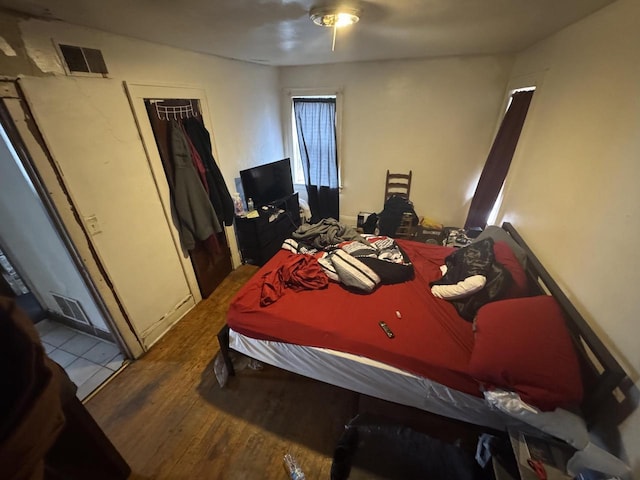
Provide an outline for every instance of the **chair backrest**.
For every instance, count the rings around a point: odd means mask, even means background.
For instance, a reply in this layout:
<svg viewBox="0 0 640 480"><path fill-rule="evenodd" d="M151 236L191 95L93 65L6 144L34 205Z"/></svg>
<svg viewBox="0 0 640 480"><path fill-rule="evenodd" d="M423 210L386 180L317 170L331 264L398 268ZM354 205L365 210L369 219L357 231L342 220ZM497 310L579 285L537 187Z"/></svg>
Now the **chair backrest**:
<svg viewBox="0 0 640 480"><path fill-rule="evenodd" d="M412 175L412 170L407 174L395 173L391 173L387 169L386 178L384 202L386 202L391 195L398 195L409 199Z"/></svg>

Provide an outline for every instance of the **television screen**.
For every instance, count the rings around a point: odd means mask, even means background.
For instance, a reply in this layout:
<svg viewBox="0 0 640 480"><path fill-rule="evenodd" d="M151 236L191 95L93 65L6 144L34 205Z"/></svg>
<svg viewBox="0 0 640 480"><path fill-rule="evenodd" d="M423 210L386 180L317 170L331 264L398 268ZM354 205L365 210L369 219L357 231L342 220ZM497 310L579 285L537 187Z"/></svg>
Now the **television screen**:
<svg viewBox="0 0 640 480"><path fill-rule="evenodd" d="M240 171L240 175L244 192L245 200L252 199L256 207L267 205L284 198L294 193L291 170L290 159L285 159Z"/></svg>

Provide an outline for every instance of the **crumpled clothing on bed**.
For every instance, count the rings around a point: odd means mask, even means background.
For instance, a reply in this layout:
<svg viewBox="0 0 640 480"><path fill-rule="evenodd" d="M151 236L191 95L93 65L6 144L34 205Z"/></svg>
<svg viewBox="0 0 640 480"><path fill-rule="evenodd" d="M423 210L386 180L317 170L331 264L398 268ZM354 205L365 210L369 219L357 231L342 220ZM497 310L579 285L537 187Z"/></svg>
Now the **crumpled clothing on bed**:
<svg viewBox="0 0 640 480"><path fill-rule="evenodd" d="M366 243L363 237L353 228L340 223L336 220L332 218L326 218L315 224L307 224L300 226L297 230L292 233L292 238L296 240L313 246L318 249L324 249L330 246L336 245L344 241L351 240L355 240L359 242Z"/></svg>
<svg viewBox="0 0 640 480"><path fill-rule="evenodd" d="M291 238L284 241L282 248L294 253L314 256L330 280L340 283L351 289L364 293L370 293L375 290L378 285L399 283L412 279L414 275L414 268L409 258L391 237L368 235L364 234L362 238L364 243L357 241L346 241L328 248L323 251L310 246Z"/></svg>
<svg viewBox="0 0 640 480"><path fill-rule="evenodd" d="M328 278L314 256L301 255L299 256L293 256L276 269L269 272L264 275L261 293L260 306L267 306L277 301L285 293L285 289L289 288L295 291L327 288L328 284Z"/></svg>

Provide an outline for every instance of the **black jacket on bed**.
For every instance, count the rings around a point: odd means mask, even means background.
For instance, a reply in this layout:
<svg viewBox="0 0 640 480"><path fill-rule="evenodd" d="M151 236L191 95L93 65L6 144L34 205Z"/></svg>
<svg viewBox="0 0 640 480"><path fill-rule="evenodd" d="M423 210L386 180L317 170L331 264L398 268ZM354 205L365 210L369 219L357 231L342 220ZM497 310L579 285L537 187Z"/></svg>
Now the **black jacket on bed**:
<svg viewBox="0 0 640 480"><path fill-rule="evenodd" d="M512 282L511 274L504 266L495 261L493 248L494 242L492 238L487 238L455 251L444 260L447 270L446 274L439 280L431 282L430 286L437 285L453 285L471 276L482 275L486 277L486 284L480 291L467 297L452 301L460 316L469 321L473 320L479 308L492 301L497 300L505 294Z"/></svg>

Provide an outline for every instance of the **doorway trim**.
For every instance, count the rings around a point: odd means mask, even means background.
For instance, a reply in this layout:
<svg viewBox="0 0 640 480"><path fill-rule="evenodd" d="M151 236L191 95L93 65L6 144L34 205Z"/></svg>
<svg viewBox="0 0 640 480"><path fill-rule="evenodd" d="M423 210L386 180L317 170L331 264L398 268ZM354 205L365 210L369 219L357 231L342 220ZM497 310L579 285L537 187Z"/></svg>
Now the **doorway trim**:
<svg viewBox="0 0 640 480"><path fill-rule="evenodd" d="M103 317L125 356L129 358L139 358L145 351L134 330L92 246L89 237L65 187L60 173L46 146L22 93L17 80L0 80L0 98L4 107L0 111L4 118L5 130L13 144L56 229L61 237L103 316Z"/></svg>
<svg viewBox="0 0 640 480"><path fill-rule="evenodd" d="M188 253L184 251L181 245L179 233L173 218L170 192L166 177L145 104L145 99L195 99L199 100L203 122L210 134L213 154L219 166L220 162L210 115L208 102L205 90L200 87L185 85L147 84L130 83L125 81L124 85L147 157L149 166L161 200L166 218L190 288L197 302L201 301L201 296L197 280ZM231 253L233 269L241 265L240 255L233 226L224 226L225 234Z"/></svg>

